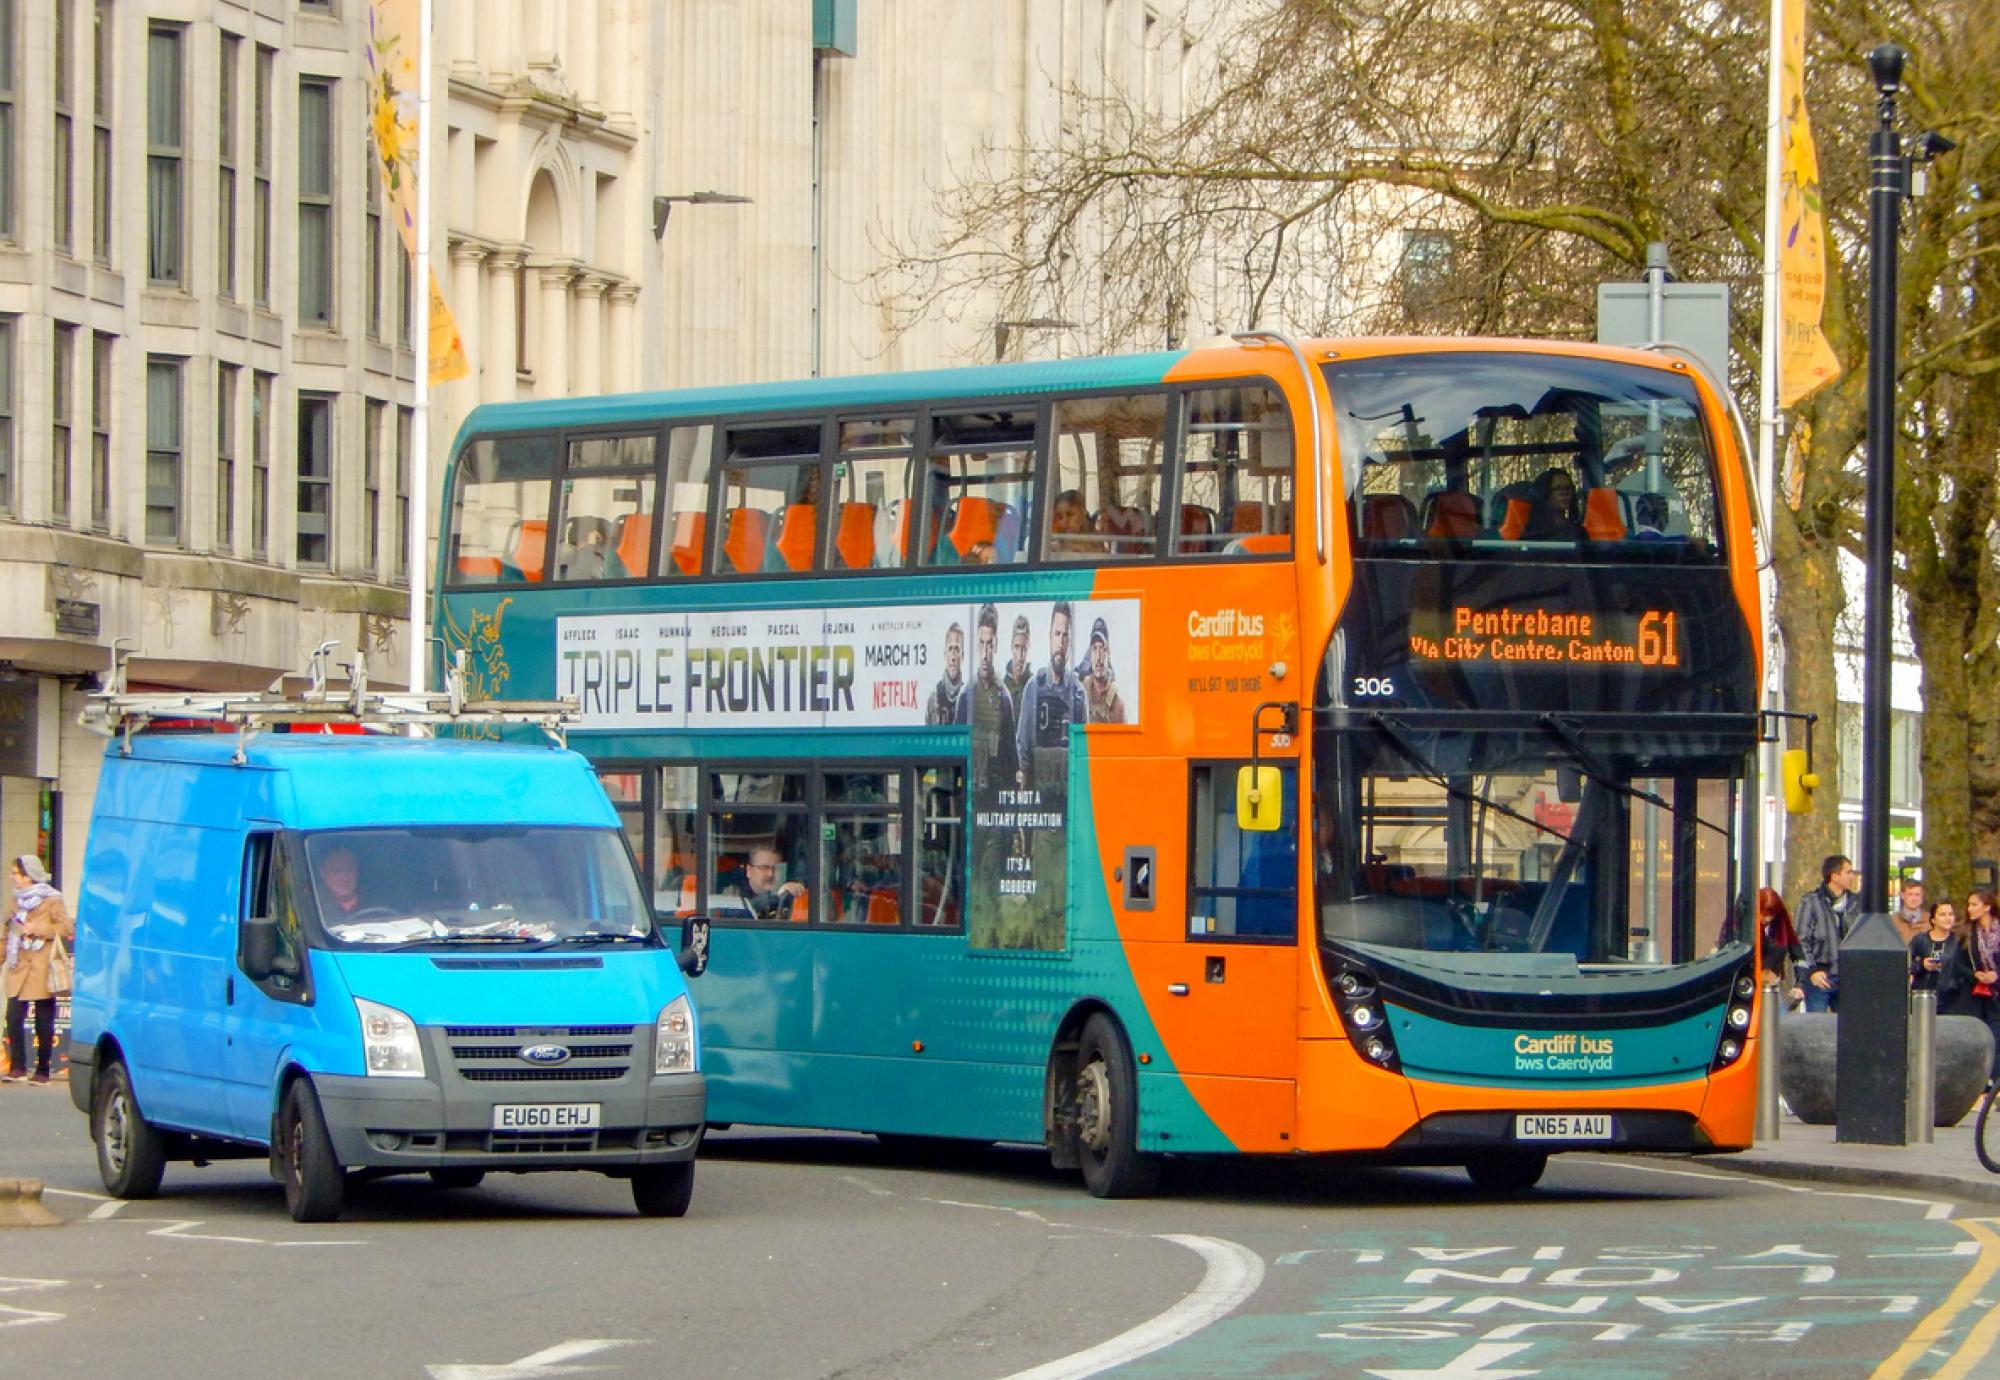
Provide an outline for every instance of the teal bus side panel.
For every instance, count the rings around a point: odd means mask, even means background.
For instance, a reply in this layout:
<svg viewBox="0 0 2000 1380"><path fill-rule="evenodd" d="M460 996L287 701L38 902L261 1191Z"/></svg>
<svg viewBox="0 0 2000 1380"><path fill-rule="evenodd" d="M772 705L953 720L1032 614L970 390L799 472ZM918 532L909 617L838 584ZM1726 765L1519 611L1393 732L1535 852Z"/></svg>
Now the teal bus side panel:
<svg viewBox="0 0 2000 1380"><path fill-rule="evenodd" d="M1510 1026L1478 1027L1444 1022L1392 1005L1386 1013L1405 1071L1413 1077L1444 1084L1565 1090L1640 1087L1705 1077L1714 1058L1724 1012L1722 1007L1665 1026L1582 1031Z"/></svg>
<svg viewBox="0 0 2000 1380"><path fill-rule="evenodd" d="M1071 749L1067 949L1054 954L971 950L966 934L872 933L862 930L781 930L716 926L708 971L692 984L703 1028L710 1120L896 1132L1039 1143L1046 1064L1061 1021L1078 1001L1096 999L1122 1021L1134 1049L1152 1052L1153 1062L1141 1075L1140 1141L1146 1149L1220 1153L1233 1148L1179 1079L1141 1000L1116 931L1089 805L1088 739L1078 734ZM786 743L788 753L837 758L892 751L881 735L818 734Z"/></svg>

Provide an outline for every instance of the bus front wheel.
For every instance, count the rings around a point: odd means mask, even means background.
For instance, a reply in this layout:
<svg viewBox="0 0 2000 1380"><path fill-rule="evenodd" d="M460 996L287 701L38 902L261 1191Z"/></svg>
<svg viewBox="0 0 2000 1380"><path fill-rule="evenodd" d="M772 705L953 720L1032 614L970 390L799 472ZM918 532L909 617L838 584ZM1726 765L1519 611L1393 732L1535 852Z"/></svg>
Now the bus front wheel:
<svg viewBox="0 0 2000 1380"><path fill-rule="evenodd" d="M1094 1197L1113 1198L1147 1196L1157 1187L1161 1163L1156 1156L1141 1154L1137 1147L1137 1085L1132 1057L1120 1027L1105 1013L1092 1014L1083 1027L1077 1054L1075 1136L1084 1183Z"/></svg>
<svg viewBox="0 0 2000 1380"><path fill-rule="evenodd" d="M1506 1194L1522 1193L1534 1187L1545 1173L1549 1156L1545 1153L1526 1151L1495 1151L1468 1162L1465 1169L1475 1188L1491 1193Z"/></svg>

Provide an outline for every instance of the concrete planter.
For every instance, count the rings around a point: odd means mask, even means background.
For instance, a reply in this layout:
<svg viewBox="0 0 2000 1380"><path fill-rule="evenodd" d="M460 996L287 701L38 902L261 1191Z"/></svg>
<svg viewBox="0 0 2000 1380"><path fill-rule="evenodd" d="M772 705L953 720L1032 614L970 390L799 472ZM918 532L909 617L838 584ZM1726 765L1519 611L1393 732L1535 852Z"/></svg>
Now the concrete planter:
<svg viewBox="0 0 2000 1380"><path fill-rule="evenodd" d="M1837 1015L1826 1013L1793 1013L1780 1019L1779 1090L1792 1113L1808 1124L1830 1125L1836 1121L1836 1063ZM1954 1126L1971 1110L1988 1079L1994 1052L1993 1035L1982 1020L1966 1016L1939 1016L1936 1025L1936 1054L1935 1125Z"/></svg>

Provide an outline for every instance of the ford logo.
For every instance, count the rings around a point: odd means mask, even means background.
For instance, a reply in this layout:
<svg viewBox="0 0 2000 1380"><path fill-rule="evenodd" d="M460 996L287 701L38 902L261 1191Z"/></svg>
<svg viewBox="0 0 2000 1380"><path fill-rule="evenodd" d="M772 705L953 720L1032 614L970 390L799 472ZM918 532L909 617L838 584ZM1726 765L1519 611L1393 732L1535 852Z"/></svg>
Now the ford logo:
<svg viewBox="0 0 2000 1380"><path fill-rule="evenodd" d="M522 1047L518 1052L517 1057L526 1062L543 1065L553 1065L563 1063L570 1059L572 1053L568 1047L558 1044L537 1044Z"/></svg>

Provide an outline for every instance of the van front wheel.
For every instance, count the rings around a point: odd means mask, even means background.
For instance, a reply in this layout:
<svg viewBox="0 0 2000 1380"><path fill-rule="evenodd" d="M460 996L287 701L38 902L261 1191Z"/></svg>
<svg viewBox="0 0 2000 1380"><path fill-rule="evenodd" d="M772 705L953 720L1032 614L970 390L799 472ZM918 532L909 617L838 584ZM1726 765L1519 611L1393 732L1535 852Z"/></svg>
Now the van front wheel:
<svg viewBox="0 0 2000 1380"><path fill-rule="evenodd" d="M307 1080L301 1077L288 1088L281 1113L279 1157L287 1207L294 1220L303 1223L336 1221L344 1206L347 1174L336 1158L316 1094Z"/></svg>
<svg viewBox="0 0 2000 1380"><path fill-rule="evenodd" d="M128 1071L122 1063L114 1060L103 1069L97 1080L93 1102L92 1129L102 1181L110 1194L121 1199L144 1199L154 1197L161 1183L165 1165L165 1137L145 1120L138 1107Z"/></svg>
<svg viewBox="0 0 2000 1380"><path fill-rule="evenodd" d="M694 1181L695 1162L690 1159L667 1164L641 1167L633 1172L631 1182L635 1206L642 1217L683 1217L691 1204Z"/></svg>

